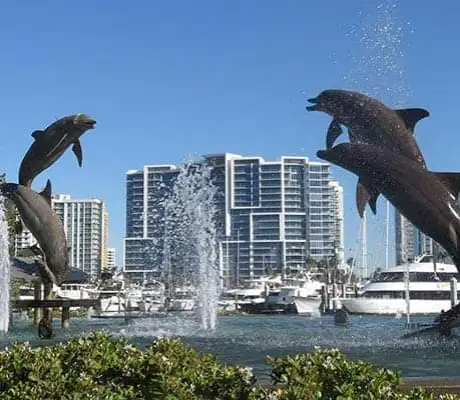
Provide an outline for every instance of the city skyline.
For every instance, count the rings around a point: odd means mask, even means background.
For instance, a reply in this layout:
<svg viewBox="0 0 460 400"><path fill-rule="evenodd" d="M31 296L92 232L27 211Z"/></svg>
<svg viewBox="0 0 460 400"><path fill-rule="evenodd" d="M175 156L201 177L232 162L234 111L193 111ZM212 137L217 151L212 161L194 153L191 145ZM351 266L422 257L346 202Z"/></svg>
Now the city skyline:
<svg viewBox="0 0 460 400"><path fill-rule="evenodd" d="M96 128L82 137L83 167L79 169L70 150L52 167L34 181L33 189L39 191L51 176L54 193L70 193L76 198L98 197L105 200L111 217L110 240L121 261L122 238L125 233L124 173L130 168L151 162L179 164L185 156L228 151L243 154L261 154L266 159L274 159L279 154L312 156L325 146L325 137L330 118L305 113L306 100L327 88L374 89L373 94L391 107L423 107L430 111L431 116L417 124L416 137L430 170L457 171L459 167L456 146L458 135L452 125L460 84L455 67L460 61L460 53L449 50L460 29L455 20L460 3L446 0L441 7L418 7L399 1L391 10L398 36L388 37L383 30L372 30L379 17L379 5L372 2L338 2L332 7L325 3L290 2L288 6L271 0L247 3L237 0L231 4L209 1L153 4L142 0L134 6L121 2L112 3L109 9L102 3L91 3L91 12L86 14L84 30L79 19L81 5L68 2L30 3L26 9L14 1L5 6L0 32L9 39L0 44L6 57L0 67L3 79L3 134L1 146L2 170L12 183L16 180L18 164L32 142L31 132L45 128L57 118L77 112L87 113L97 120ZM355 208L356 177L332 167L332 172L344 188L345 252L353 256L361 224ZM384 239L385 205L379 200L377 215L368 214L368 250L376 264L385 265ZM393 227L391 233L391 263L394 263ZM77 51L83 42L85 46L84 55ZM387 40L376 44L374 35ZM436 25L443 29L425 29Z"/></svg>
<svg viewBox="0 0 460 400"><path fill-rule="evenodd" d="M428 253L432 254L432 239L423 234L394 209L394 229L391 231L394 236L394 241L395 249L394 253L395 263L401 263L406 262L408 258L412 258L424 253ZM102 220L105 225L103 242L104 240L108 245L102 248L103 254L100 256L107 261L110 257L110 262L106 262L105 268L113 267L117 267L122 270L124 267L124 244L121 253L116 251L116 247L109 247L108 236L109 231L108 220L108 213L105 209L105 201L93 198L87 199L74 199L71 195L63 194L53 194L53 206L60 201L84 202L93 201L104 203L104 217ZM336 205L340 210L336 228L339 231L343 231L346 224L343 211L344 207L343 195L344 189L337 180L331 180L331 188L339 193L336 201L341 204ZM303 156L281 156L272 161L265 161L262 156L245 156L229 153L221 153L231 155L243 159L256 159L268 164L282 162L284 158L298 159L301 160L307 159L311 164L323 165L329 165L329 170L333 165L319 161L312 161ZM15 237L15 247L20 248L28 247L36 241L26 228L21 235ZM164 172L169 171L173 175L177 173L178 165L150 165L146 167L159 172ZM339 260L342 262L352 254L350 252L346 254L344 244L344 235L342 235L339 246L340 252ZM228 249L238 241L235 240L224 243L223 250L225 254L225 245ZM112 238L112 245L121 242L123 243L127 237L120 238ZM356 263L357 271L360 269L362 261L358 256ZM383 265L369 265L371 270L383 266ZM139 170L130 170L126 174L139 173ZM205 155L205 157L212 158L212 155ZM244 250L244 244L239 248ZM372 254L368 252L368 257ZM135 239L132 237L127 240ZM105 247L107 248L104 254Z"/></svg>
<svg viewBox="0 0 460 400"><path fill-rule="evenodd" d="M211 167L212 181L217 190L215 201L217 211L216 218L219 258L219 263L224 280L233 284L243 280L264 275L267 269L275 270L281 268L295 271L305 267L308 257L320 260L337 257L339 264L344 262L343 190L338 181L331 176L331 164L312 160L302 156L281 156L277 161L267 161L259 156L246 156L230 153L204 155L198 162ZM126 174L126 235L124 239L123 268L133 279L143 279L147 274L164 267L165 213L164 198L171 192L181 166L169 165L145 165L143 169L129 170ZM180 264L180 259L171 262Z"/></svg>

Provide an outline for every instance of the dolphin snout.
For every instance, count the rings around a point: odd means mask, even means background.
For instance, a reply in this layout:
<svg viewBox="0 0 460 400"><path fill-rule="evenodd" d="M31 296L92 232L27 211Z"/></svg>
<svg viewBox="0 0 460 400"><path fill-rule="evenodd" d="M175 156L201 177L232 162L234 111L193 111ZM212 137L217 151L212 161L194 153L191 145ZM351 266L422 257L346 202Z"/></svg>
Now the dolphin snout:
<svg viewBox="0 0 460 400"><path fill-rule="evenodd" d="M315 105L307 106L306 105L306 110L309 111L314 111L318 110L319 106L319 102L318 98L311 98L307 100L309 103L313 103Z"/></svg>
<svg viewBox="0 0 460 400"><path fill-rule="evenodd" d="M327 152L326 150L318 150L316 154L318 158L323 159L325 159Z"/></svg>
<svg viewBox="0 0 460 400"><path fill-rule="evenodd" d="M74 119L74 124L81 125L87 127L87 129L94 129L94 125L96 124L96 120L89 116L84 114L77 114L77 115Z"/></svg>

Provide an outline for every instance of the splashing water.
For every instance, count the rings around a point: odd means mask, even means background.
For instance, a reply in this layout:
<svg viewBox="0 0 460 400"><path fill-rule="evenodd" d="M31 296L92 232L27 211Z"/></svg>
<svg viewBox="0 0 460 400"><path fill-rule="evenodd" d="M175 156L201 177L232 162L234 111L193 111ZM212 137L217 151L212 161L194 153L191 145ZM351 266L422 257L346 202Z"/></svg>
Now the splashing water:
<svg viewBox="0 0 460 400"><path fill-rule="evenodd" d="M186 162L182 168L176 180L171 194L165 203L165 251L168 255L165 260L176 281L191 283L196 292L197 302L197 309L200 319L202 328L206 330L214 330L216 325L217 307L219 292L219 272L217 263L215 218L217 209L214 200L216 189L211 180L211 168L201 164Z"/></svg>
<svg viewBox="0 0 460 400"><path fill-rule="evenodd" d="M371 1L364 2L362 7L358 14L362 25L353 25L348 31L346 36L354 42L353 49L348 52L351 65L348 72L344 75L343 80L347 86L361 91L371 96L375 96L384 101L396 106L405 104L411 92L406 81L406 72L404 68L404 60L406 56L408 44L407 37L412 32L410 22L404 21L398 16L399 0L384 0L378 3Z"/></svg>
<svg viewBox="0 0 460 400"><path fill-rule="evenodd" d="M399 14L400 0L382 0L378 2L367 0L361 3L361 7L358 13L358 24L346 26L346 35L351 44L348 54L348 70L342 78L345 87L358 91L377 98L385 103L388 107L402 108L406 105L411 94L406 77L405 62L410 44L408 38L413 32L410 22L403 19ZM380 212L368 222L368 235L372 237L382 238L386 229L394 233L396 229L394 223L387 224L385 213ZM383 256L387 250L388 254L395 253L394 240L390 240L391 245L382 252L376 249L378 258L374 263L383 264ZM384 196L380 196L378 209L383 209ZM403 216L403 224L409 224ZM385 240L381 240L378 248Z"/></svg>
<svg viewBox="0 0 460 400"><path fill-rule="evenodd" d="M5 215L4 204L4 198L0 195L0 332L7 332L9 327L10 311L10 268L9 245L8 227Z"/></svg>

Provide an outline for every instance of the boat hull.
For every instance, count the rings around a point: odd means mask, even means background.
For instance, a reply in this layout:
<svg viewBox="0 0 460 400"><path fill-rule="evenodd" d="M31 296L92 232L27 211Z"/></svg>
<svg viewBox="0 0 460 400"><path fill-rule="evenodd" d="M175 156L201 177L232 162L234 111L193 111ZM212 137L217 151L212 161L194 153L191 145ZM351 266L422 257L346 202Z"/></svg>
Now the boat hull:
<svg viewBox="0 0 460 400"><path fill-rule="evenodd" d="M387 299L348 298L339 300L349 313L354 314L387 315L405 314L407 309L407 304L405 299ZM422 315L439 314L443 310L447 310L451 308L451 304L450 300L410 300L410 315Z"/></svg>
<svg viewBox="0 0 460 400"><path fill-rule="evenodd" d="M295 296L294 298L294 302L297 313L297 314L304 315L310 315L319 313L321 304L321 299L315 299Z"/></svg>

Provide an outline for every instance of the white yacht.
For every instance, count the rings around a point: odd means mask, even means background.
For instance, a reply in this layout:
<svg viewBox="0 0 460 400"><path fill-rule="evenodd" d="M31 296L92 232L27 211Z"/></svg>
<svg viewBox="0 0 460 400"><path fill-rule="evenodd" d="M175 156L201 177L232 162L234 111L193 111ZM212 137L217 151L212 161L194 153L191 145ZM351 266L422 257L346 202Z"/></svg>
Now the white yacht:
<svg viewBox="0 0 460 400"><path fill-rule="evenodd" d="M291 311L298 314L310 314L318 312L321 302L321 289L324 284L319 279L319 274L315 274L308 272L298 277L290 277L285 279L278 292L271 292L267 298L267 304L280 306L287 312Z"/></svg>
<svg viewBox="0 0 460 400"><path fill-rule="evenodd" d="M410 263L393 267L381 272L359 291L357 297L340 299L340 303L351 313L360 314L398 315L406 313L407 306L406 293L407 283L409 287L409 306L410 314L438 314L443 310L451 309L450 294L450 281L454 276L458 281L460 277L456 267L452 264L437 262L435 271L432 255L422 255ZM409 271L409 281L405 277Z"/></svg>
<svg viewBox="0 0 460 400"><path fill-rule="evenodd" d="M144 282L141 291L142 300L139 304L139 310L146 312L161 312L165 310L165 285L158 281L152 279L148 281Z"/></svg>
<svg viewBox="0 0 460 400"><path fill-rule="evenodd" d="M187 312L194 311L196 307L196 294L194 288L191 286L186 285L182 287L177 287L172 294L167 307L167 311L183 311Z"/></svg>
<svg viewBox="0 0 460 400"><path fill-rule="evenodd" d="M220 297L219 302L219 308L223 310L232 311L238 309L240 309L245 312L252 312L259 309L260 307L265 305L267 295L270 288L278 287L282 281L281 276L269 277L262 276L262 277L245 280L239 288L224 291Z"/></svg>
<svg viewBox="0 0 460 400"><path fill-rule="evenodd" d="M92 293L96 288L96 286L91 284L85 284L69 283L67 284L63 284L56 289L56 296L60 298L67 299L88 299L93 298Z"/></svg>

